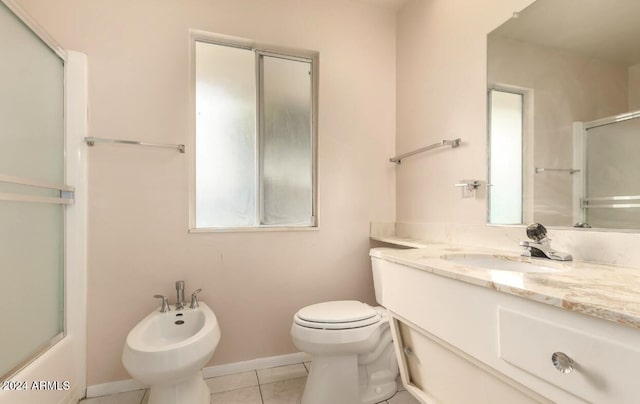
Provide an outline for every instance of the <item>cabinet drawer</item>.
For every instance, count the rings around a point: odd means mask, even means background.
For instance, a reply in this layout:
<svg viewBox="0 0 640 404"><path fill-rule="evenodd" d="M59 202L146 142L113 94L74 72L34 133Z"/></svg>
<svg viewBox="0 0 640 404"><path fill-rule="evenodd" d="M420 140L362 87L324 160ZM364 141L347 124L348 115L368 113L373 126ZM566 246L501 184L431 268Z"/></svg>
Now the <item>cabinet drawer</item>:
<svg viewBox="0 0 640 404"><path fill-rule="evenodd" d="M582 399L595 403L637 404L640 400L640 387L638 383L640 372L640 345L630 346L615 341L594 336L578 330L510 310L499 306L499 355L501 359L554 385ZM564 373L557 369L552 359L553 353L563 353L573 361L573 370L564 367L568 372ZM558 368L563 368L562 364L558 364Z"/></svg>

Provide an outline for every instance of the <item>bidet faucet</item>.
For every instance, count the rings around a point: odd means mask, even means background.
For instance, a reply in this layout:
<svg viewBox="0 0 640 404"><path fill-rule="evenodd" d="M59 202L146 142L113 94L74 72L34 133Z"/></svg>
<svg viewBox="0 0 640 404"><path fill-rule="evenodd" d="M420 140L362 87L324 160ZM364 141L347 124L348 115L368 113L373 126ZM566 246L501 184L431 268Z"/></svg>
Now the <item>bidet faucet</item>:
<svg viewBox="0 0 640 404"><path fill-rule="evenodd" d="M200 307L197 299L197 294L201 292L203 290L201 289L197 289L192 293L191 298L190 308L193 309Z"/></svg>
<svg viewBox="0 0 640 404"><path fill-rule="evenodd" d="M183 281L178 281L174 284L176 285L177 295L177 300L175 305L175 309L177 310L181 310L185 307L184 294L185 282Z"/></svg>
<svg viewBox="0 0 640 404"><path fill-rule="evenodd" d="M550 243L551 240L546 237L547 231L543 225L539 223L534 223L527 226L526 231L527 236L533 241L521 241L520 244L524 249L521 254L521 256L538 257L562 261L571 261L572 257L570 254L556 251L551 248Z"/></svg>
<svg viewBox="0 0 640 404"><path fill-rule="evenodd" d="M161 295L157 294L159 295L154 295L154 298L158 298L162 299L162 305L160 311L160 312L164 313L170 311L170 306L169 306L167 297L163 295Z"/></svg>

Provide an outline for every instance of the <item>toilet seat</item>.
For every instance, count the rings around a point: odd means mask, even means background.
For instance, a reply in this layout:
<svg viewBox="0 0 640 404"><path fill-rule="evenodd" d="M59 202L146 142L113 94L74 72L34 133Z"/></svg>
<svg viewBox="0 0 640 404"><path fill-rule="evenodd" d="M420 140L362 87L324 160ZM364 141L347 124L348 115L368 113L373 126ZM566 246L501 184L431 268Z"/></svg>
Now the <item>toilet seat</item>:
<svg viewBox="0 0 640 404"><path fill-rule="evenodd" d="M294 317L294 321L297 325L308 328L331 330L342 330L366 327L378 323L381 319L380 313L372 307L364 303L357 301L331 301L308 306L298 311Z"/></svg>

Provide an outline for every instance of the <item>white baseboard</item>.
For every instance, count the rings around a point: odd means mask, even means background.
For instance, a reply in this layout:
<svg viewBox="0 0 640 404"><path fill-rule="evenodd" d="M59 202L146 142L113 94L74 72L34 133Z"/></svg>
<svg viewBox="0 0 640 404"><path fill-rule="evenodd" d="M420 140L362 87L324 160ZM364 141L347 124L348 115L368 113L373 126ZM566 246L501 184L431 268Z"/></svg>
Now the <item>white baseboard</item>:
<svg viewBox="0 0 640 404"><path fill-rule="evenodd" d="M232 374L249 371L288 365L310 361L312 356L303 352L297 353L261 358L240 362L220 365L204 368L202 372L204 378L208 378Z"/></svg>
<svg viewBox="0 0 640 404"><path fill-rule="evenodd" d="M131 391L145 389L147 386L133 379L126 379L113 382L106 383L88 386L86 396L87 398L96 397Z"/></svg>
<svg viewBox="0 0 640 404"><path fill-rule="evenodd" d="M202 370L203 377L208 378L227 375L249 371L275 367L288 365L310 361L312 356L302 351L297 353L261 358L245 361L207 367ZM143 389L148 387L134 379L127 379L118 381L88 386L86 397L89 398Z"/></svg>

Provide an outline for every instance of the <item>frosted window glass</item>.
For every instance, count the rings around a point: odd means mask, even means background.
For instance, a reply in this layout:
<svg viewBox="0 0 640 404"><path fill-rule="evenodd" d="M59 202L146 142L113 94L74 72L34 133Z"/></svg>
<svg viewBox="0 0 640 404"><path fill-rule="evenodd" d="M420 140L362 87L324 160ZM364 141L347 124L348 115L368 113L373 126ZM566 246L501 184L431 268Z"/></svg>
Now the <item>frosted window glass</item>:
<svg viewBox="0 0 640 404"><path fill-rule="evenodd" d="M490 102L491 111L490 120L490 176L489 181L491 185L489 193L490 212L489 222L495 224L519 224L523 222L522 209L522 183L523 95L497 91L491 91Z"/></svg>
<svg viewBox="0 0 640 404"><path fill-rule="evenodd" d="M263 209L263 224L272 225L292 224L291 225L312 224L313 173L312 148L312 124L311 63L274 57L262 56L263 131L261 142Z"/></svg>
<svg viewBox="0 0 640 404"><path fill-rule="evenodd" d="M63 154L64 140L63 102L64 68L63 61L9 10L5 5L0 2L0 53L3 57L0 63L0 148L0 173L8 175L44 180L56 183L64 183Z"/></svg>
<svg viewBox="0 0 640 404"><path fill-rule="evenodd" d="M196 109L195 228L225 228L275 226L315 226L314 209L314 163L312 61L304 59L263 53L263 51L195 41Z"/></svg>
<svg viewBox="0 0 640 404"><path fill-rule="evenodd" d="M255 225L257 220L256 195L256 114L255 55L249 50L200 42L196 43L196 227L239 227Z"/></svg>

